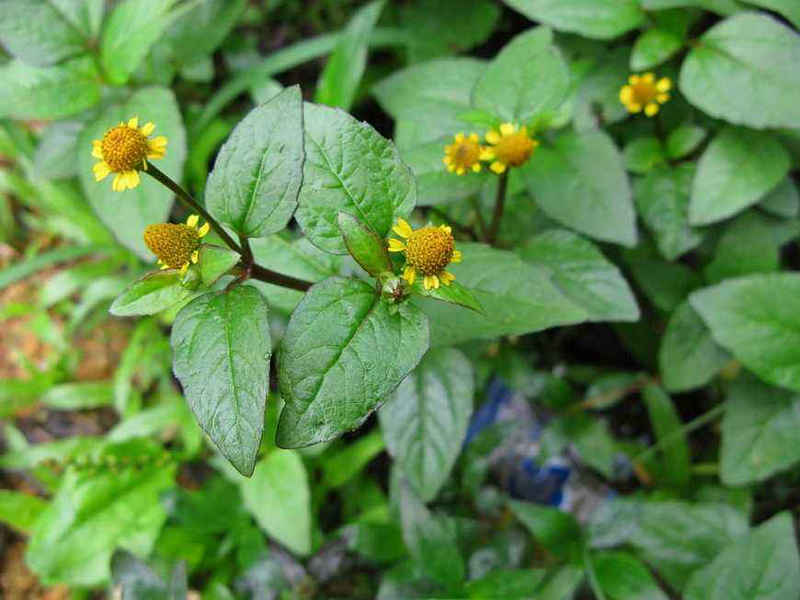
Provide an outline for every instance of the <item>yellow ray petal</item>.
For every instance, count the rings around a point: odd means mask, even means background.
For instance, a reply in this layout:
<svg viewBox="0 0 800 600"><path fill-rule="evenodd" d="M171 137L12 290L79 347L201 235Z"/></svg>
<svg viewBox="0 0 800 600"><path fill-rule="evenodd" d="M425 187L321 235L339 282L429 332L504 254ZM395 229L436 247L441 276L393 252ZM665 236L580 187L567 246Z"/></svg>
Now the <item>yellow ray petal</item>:
<svg viewBox="0 0 800 600"><path fill-rule="evenodd" d="M654 102L649 102L645 107L644 111L646 116L651 117L655 115L659 112L659 105Z"/></svg>
<svg viewBox="0 0 800 600"><path fill-rule="evenodd" d="M186 221L186 225L193 228L196 227L196 226L199 221L199 215L195 214L193 214L188 217Z"/></svg>
<svg viewBox="0 0 800 600"><path fill-rule="evenodd" d="M100 140L93 140L92 156L99 159L103 159L102 149L102 145Z"/></svg>
<svg viewBox="0 0 800 600"><path fill-rule="evenodd" d="M471 133L469 136L469 140L477 143L479 140L479 136L475 133Z"/></svg>
<svg viewBox="0 0 800 600"><path fill-rule="evenodd" d="M109 166L105 161L97 162L93 167L93 171L96 181L100 181L110 174L111 170Z"/></svg>
<svg viewBox="0 0 800 600"><path fill-rule="evenodd" d="M413 285L416 278L416 272L414 267L410 266L405 266L403 274L403 278L410 284L408 285Z"/></svg>
<svg viewBox="0 0 800 600"><path fill-rule="evenodd" d="M196 250L191 254L191 262L195 264L198 262L199 258L199 252L200 251Z"/></svg>
<svg viewBox="0 0 800 600"><path fill-rule="evenodd" d="M210 224L206 221L198 230L198 237L202 238L204 237L209 233L210 229Z"/></svg>
<svg viewBox="0 0 800 600"><path fill-rule="evenodd" d="M507 136L511 135L515 132L516 128L512 123L504 123L500 125L500 132L503 136Z"/></svg>
<svg viewBox="0 0 800 600"><path fill-rule="evenodd" d="M130 119L129 120L127 124L129 128L137 129L138 127L138 118L139 117L135 116Z"/></svg>
<svg viewBox="0 0 800 600"><path fill-rule="evenodd" d="M463 256L461 251L459 250L454 250L451 258L451 262L454 263L460 263L462 260Z"/></svg>
<svg viewBox="0 0 800 600"><path fill-rule="evenodd" d="M441 225L440 228L443 231L448 234L451 234L452 230L452 228L448 225Z"/></svg>
<svg viewBox="0 0 800 600"><path fill-rule="evenodd" d="M488 143L495 145L500 141L501 137L499 133L496 130L492 129L485 134L485 138Z"/></svg>
<svg viewBox="0 0 800 600"><path fill-rule="evenodd" d="M472 167L472 171L478 173L476 172L480 172L481 168L481 167L480 163L475 163Z"/></svg>
<svg viewBox="0 0 800 600"><path fill-rule="evenodd" d="M506 169L506 165L498 161L494 161L490 166L490 169L494 172L498 174L502 174Z"/></svg>
<svg viewBox="0 0 800 600"><path fill-rule="evenodd" d="M445 271L438 276L441 282L444 286L448 286L457 278L452 273Z"/></svg>
<svg viewBox="0 0 800 600"><path fill-rule="evenodd" d="M400 252L405 250L406 248L405 244L402 241L392 238L388 240L388 250L391 252Z"/></svg>
<svg viewBox="0 0 800 600"><path fill-rule="evenodd" d="M398 218L396 225L392 228L394 232L404 238L410 237L413 232L413 230L409 224L402 218Z"/></svg>
<svg viewBox="0 0 800 600"><path fill-rule="evenodd" d="M115 191L123 191L124 188L120 187L121 185L123 174L121 173L117 173L114 178L112 182L112 190Z"/></svg>
<svg viewBox="0 0 800 600"><path fill-rule="evenodd" d="M133 171L127 172L127 183L128 189L132 189L138 186L140 182L140 177L138 171Z"/></svg>
<svg viewBox="0 0 800 600"><path fill-rule="evenodd" d="M460 132L454 136L454 139L456 143L460 143L463 142L464 138L464 134Z"/></svg>
<svg viewBox="0 0 800 600"><path fill-rule="evenodd" d="M149 136L154 130L156 125L152 122L148 122L140 128L140 132L145 136Z"/></svg>
<svg viewBox="0 0 800 600"><path fill-rule="evenodd" d="M487 161L495 159L495 153L493 149L489 147L482 147L480 150L480 154L479 159L483 161Z"/></svg>

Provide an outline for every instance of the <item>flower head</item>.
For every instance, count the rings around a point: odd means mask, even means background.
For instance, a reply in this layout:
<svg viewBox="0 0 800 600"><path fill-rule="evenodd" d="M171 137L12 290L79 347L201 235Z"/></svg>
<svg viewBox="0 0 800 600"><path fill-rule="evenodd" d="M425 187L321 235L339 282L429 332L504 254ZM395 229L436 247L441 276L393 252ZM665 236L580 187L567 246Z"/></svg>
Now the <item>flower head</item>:
<svg viewBox="0 0 800 600"><path fill-rule="evenodd" d="M137 117L133 117L127 123L123 122L107 131L101 140L93 140L92 156L101 160L94 165L93 170L96 181L100 181L112 172L116 174L112 183L112 189L117 192L135 188L140 182L139 171L147 168L147 159L156 159L163 158L166 152L167 139L165 136L149 137L156 127L151 121L139 127Z"/></svg>
<svg viewBox="0 0 800 600"><path fill-rule="evenodd" d="M620 100L630 113L640 113L643 109L646 116L651 117L657 114L661 105L667 102L670 98L669 91L672 85L671 80L667 77L663 77L657 80L652 72L648 72L641 75L631 75L628 80L628 84L624 85L620 90L619 95Z"/></svg>
<svg viewBox="0 0 800 600"><path fill-rule="evenodd" d="M185 273L190 263L197 263L199 253L200 241L208 232L210 228L208 222L198 228L199 215L191 215L184 224L161 223L149 225L145 230L143 235L146 246L157 256L162 269L173 268Z"/></svg>
<svg viewBox="0 0 800 600"><path fill-rule="evenodd" d="M480 160L486 150L479 145L479 138L477 134L473 133L466 137L463 133L459 133L454 136L454 141L452 144L445 146L445 155L442 160L450 173L454 172L458 175L462 175L471 170L475 172L479 172L481 168Z"/></svg>
<svg viewBox="0 0 800 600"><path fill-rule="evenodd" d="M493 129L486 133L486 141L491 145L483 154L482 159L493 161L489 168L496 173L501 174L509 167L518 167L525 163L531 156L535 148L539 145L538 141L531 138L525 126L520 128L511 123L504 123L499 126L499 131Z"/></svg>
<svg viewBox="0 0 800 600"><path fill-rule="evenodd" d="M413 285L418 273L423 277L423 283L426 290L439 288L440 284L447 286L455 280L455 276L445 270L448 264L461 262L462 253L454 248L454 240L450 227L446 225L435 226L430 225L414 230L404 219L399 218L392 230L398 235L406 240L390 239L388 245L389 252L404 252L406 263L403 273L403 277L409 284Z"/></svg>

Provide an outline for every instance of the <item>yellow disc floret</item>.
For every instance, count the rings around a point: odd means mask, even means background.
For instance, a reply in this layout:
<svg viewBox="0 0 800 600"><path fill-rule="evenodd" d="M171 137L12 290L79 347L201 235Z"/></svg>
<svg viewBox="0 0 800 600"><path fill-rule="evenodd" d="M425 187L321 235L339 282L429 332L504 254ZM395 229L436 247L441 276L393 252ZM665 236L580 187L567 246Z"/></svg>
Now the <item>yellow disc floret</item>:
<svg viewBox="0 0 800 600"><path fill-rule="evenodd" d="M455 244L450 226L445 225L435 226L429 225L414 231L404 219L400 218L393 228L394 233L407 240L389 239L388 248L390 252L401 252L405 254L406 263L403 273L403 277L409 284L413 285L418 273L422 276L425 290L438 289L441 284L448 286L456 277L444 269L451 263L456 263L461 261L462 256L460 251L455 249Z"/></svg>
<svg viewBox="0 0 800 600"><path fill-rule="evenodd" d="M111 173L116 174L112 182L112 190L117 191L134 188L140 183L139 170L147 170L147 159L162 159L166 152L167 138L163 136L153 138L147 137L155 130L155 125L149 122L139 128L137 117L133 117L126 123L121 122L119 125L108 130L101 140L93 140L92 156L101 160L94 165L93 170L96 180L100 181Z"/></svg>
<svg viewBox="0 0 800 600"><path fill-rule="evenodd" d="M473 133L466 137L463 133L459 133L454 136L454 141L452 144L445 146L445 155L442 160L450 173L454 172L458 175L462 175L469 171L479 172L481 168L480 162L483 149L479 143L479 138L477 134Z"/></svg>
<svg viewBox="0 0 800 600"><path fill-rule="evenodd" d="M671 80L665 76L657 80L653 73L649 72L641 75L631 75L628 80L628 84L624 85L620 90L619 99L630 113L638 113L644 111L646 116L651 117L657 114L661 105L667 102L670 98L669 91L672 87Z"/></svg>
<svg viewBox="0 0 800 600"><path fill-rule="evenodd" d="M524 164L531 156L539 143L530 136L525 126L520 128L511 123L503 123L498 130L490 130L486 135L486 140L490 145L482 155L482 160L491 160L490 169L499 174L504 172L509 167L518 167Z"/></svg>
<svg viewBox="0 0 800 600"><path fill-rule="evenodd" d="M197 227L199 220L198 215L191 215L185 224L162 223L149 225L145 230L143 236L146 245L156 256L163 269L172 268L186 272L190 263L197 263L198 259L201 240L209 231L209 223L205 224L201 227Z"/></svg>

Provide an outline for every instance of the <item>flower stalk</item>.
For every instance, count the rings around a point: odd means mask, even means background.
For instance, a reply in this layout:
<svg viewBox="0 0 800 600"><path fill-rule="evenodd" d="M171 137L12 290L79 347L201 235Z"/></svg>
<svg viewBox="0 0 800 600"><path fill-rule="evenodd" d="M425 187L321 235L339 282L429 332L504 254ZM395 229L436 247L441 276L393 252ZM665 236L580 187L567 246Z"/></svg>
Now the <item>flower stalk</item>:
<svg viewBox="0 0 800 600"><path fill-rule="evenodd" d="M487 242L491 245L495 245L501 221L503 216L508 179L508 171L506 170L499 175L495 203L492 220L487 233Z"/></svg>

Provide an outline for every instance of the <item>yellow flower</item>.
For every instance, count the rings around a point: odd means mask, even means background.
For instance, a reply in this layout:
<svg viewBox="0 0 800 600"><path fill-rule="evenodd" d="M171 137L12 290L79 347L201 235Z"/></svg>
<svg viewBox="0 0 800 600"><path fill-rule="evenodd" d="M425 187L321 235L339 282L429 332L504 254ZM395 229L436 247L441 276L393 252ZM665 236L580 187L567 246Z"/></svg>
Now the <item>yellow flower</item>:
<svg viewBox="0 0 800 600"><path fill-rule="evenodd" d="M455 276L445 270L448 264L461 262L462 258L462 253L454 248L454 240L450 227L446 225L435 226L429 225L415 231L404 219L399 218L392 230L398 235L406 240L389 239L388 248L390 252L404 252L406 260L403 277L410 285L414 284L418 273L422 276L425 290L438 289L441 284L448 286L455 280Z"/></svg>
<svg viewBox="0 0 800 600"><path fill-rule="evenodd" d="M149 225L144 232L144 240L146 245L157 257L162 269L172 268L180 269L182 273L186 272L190 263L198 263L200 241L210 230L209 222L198 228L199 215L191 215L184 224L161 223Z"/></svg>
<svg viewBox="0 0 800 600"><path fill-rule="evenodd" d="M531 138L525 126L519 128L511 123L504 123L499 126L499 131L493 129L486 133L486 141L492 146L486 149L480 159L493 161L490 166L491 171L501 174L509 167L518 167L525 163L531 156L535 148L539 145L538 141Z"/></svg>
<svg viewBox="0 0 800 600"><path fill-rule="evenodd" d="M631 75L628 80L628 84L624 85L620 90L619 95L620 100L630 113L640 113L643 109L646 116L651 117L657 114L661 104L665 103L670 99L669 91L673 85L668 77L663 77L656 81L655 75L651 72L640 75Z"/></svg>
<svg viewBox="0 0 800 600"><path fill-rule="evenodd" d="M473 132L466 137L463 133L459 133L454 136L454 141L452 144L445 146L445 155L442 160L450 173L454 172L458 175L462 175L471 170L475 172L479 172L481 168L480 160L484 150L479 143L479 136Z"/></svg>
<svg viewBox="0 0 800 600"><path fill-rule="evenodd" d="M140 127L138 125L138 117L133 117L126 124L121 121L119 125L108 130L101 140L93 140L92 156L101 160L94 165L93 170L96 181L100 181L112 172L116 174L112 183L112 189L117 192L135 188L140 182L139 170L147 170L147 159L156 159L163 158L166 152L167 138L163 136L148 138L156 127L151 121Z"/></svg>

